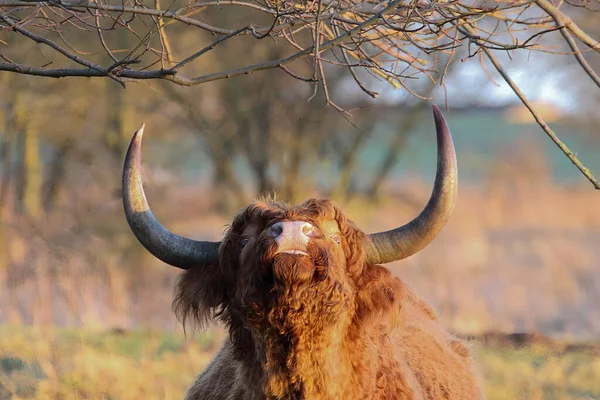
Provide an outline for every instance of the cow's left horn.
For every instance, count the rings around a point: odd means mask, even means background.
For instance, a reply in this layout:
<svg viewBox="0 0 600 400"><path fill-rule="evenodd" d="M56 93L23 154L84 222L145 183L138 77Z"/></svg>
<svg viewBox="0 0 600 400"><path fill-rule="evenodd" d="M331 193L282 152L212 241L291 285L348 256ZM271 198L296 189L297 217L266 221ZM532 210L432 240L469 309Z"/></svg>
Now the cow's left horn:
<svg viewBox="0 0 600 400"><path fill-rule="evenodd" d="M217 262L220 242L197 241L176 235L164 228L154 217L149 207L144 193L141 176L141 146L144 124L142 124L134 134L129 146L124 163L122 182L122 193L125 212L128 223L136 237L147 250L164 262L173 266L184 269L197 266L203 266Z"/></svg>
<svg viewBox="0 0 600 400"><path fill-rule="evenodd" d="M456 155L450 130L439 108L434 105L433 110L437 134L437 171L433 191L428 203L422 212L414 219L405 225L389 231L369 234L365 248L367 264L381 264L403 259L414 254L429 244L439 233L449 218L454 208L457 191L457 170Z"/></svg>

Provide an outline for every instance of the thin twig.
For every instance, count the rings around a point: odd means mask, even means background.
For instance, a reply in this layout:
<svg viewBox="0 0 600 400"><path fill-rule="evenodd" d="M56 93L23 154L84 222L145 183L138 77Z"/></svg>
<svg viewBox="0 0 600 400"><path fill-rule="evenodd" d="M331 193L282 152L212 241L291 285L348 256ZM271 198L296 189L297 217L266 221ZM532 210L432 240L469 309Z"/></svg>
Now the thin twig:
<svg viewBox="0 0 600 400"><path fill-rule="evenodd" d="M97 9L103 11L116 12L140 15L146 15L160 17L167 19L172 19L213 33L226 34L231 33L231 30L220 28L207 24L195 19L179 15L178 11L164 11L142 7L138 7L93 3L88 1L71 4L63 3L63 6L69 9ZM43 1L22 1L0 0L0 7L26 7L36 3L46 3Z"/></svg>
<svg viewBox="0 0 600 400"><path fill-rule="evenodd" d="M172 53L171 47L166 33L165 28L164 18L161 16L156 19L157 30L159 34L159 38L163 49L163 54L166 56L164 57L161 56L161 61L165 57L170 67L171 67L175 64ZM161 12L160 5L160 0L155 0L155 9Z"/></svg>
<svg viewBox="0 0 600 400"><path fill-rule="evenodd" d="M171 68L171 70L177 70L192 61L209 51L213 49L218 45L225 41L242 33L248 30L250 26L246 26L221 37L199 51L183 60Z"/></svg>
<svg viewBox="0 0 600 400"><path fill-rule="evenodd" d="M520 89L504 69L496 57L487 47L482 44L479 38L471 37L480 47L509 86L527 108L538 124L557 146L593 185L595 189L600 190L600 182L596 179L588 168L584 166L582 162L578 158L558 137L555 133L547 124L541 116L535 109ZM475 31L470 25L465 25L465 29L469 34Z"/></svg>
<svg viewBox="0 0 600 400"><path fill-rule="evenodd" d="M562 13L547 0L535 0L535 3L547 13L556 21L560 21L559 25L563 25L581 41L594 50L600 52L600 43L588 35L575 24L572 19Z"/></svg>
<svg viewBox="0 0 600 400"><path fill-rule="evenodd" d="M552 17L560 31L561 34L573 52L574 56L578 62L591 79L592 79L600 89L600 78L585 59L572 36L570 32L566 27L564 23L564 18L556 11L552 10L553 12L549 15Z"/></svg>
<svg viewBox="0 0 600 400"><path fill-rule="evenodd" d="M298 80L311 83L315 82L315 80L311 78L305 78L295 73L282 64L279 68L281 69L289 75Z"/></svg>
<svg viewBox="0 0 600 400"><path fill-rule="evenodd" d="M96 70L100 72L103 71L103 68L71 53L59 46L55 43L43 37L34 34L27 30L22 28L19 26L7 16L0 14L0 20L4 21L7 25L15 31L33 40L37 43L42 43L52 48L66 57L74 61L79 64L83 65L91 69Z"/></svg>
<svg viewBox="0 0 600 400"><path fill-rule="evenodd" d="M348 69L355 82L356 82L360 89L368 95L373 98L377 98L379 94L378 92L372 91L366 88L361 81L358 76L354 69L350 64L351 64L346 50L342 48L342 54L345 61L348 65Z"/></svg>
<svg viewBox="0 0 600 400"><path fill-rule="evenodd" d="M114 56L112 52L108 47L104 39L103 33L100 24L99 18L100 14L98 10L94 10L94 16L96 23L98 36L102 46L103 47L105 51L113 61L118 62L119 60Z"/></svg>
<svg viewBox="0 0 600 400"><path fill-rule="evenodd" d="M572 50L574 56L584 70L588 75L596 84L600 89L600 77L591 67L587 62L583 56L576 43L570 33L565 29L560 29L560 31L566 41Z"/></svg>

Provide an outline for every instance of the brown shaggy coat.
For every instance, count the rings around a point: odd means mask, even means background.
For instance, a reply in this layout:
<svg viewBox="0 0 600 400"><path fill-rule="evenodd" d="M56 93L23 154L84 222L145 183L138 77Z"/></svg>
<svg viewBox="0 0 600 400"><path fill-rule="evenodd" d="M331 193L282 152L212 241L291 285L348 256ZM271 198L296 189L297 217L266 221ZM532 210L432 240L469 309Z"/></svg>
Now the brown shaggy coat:
<svg viewBox="0 0 600 400"><path fill-rule="evenodd" d="M191 268L183 274L178 282L174 308L182 320L203 324L213 318L223 321L228 327L230 335L217 355L191 388L186 398L190 400L327 399L438 399L459 400L483 398L472 367L469 351L465 345L443 330L431 308L384 266L366 264L363 246L366 236L330 200L310 199L298 206L291 206L270 200L254 202L236 216L221 245L218 265L206 268ZM274 221L307 221L318 228L318 234L310 239L307 251L310 257L276 253L276 243L264 232Z"/></svg>

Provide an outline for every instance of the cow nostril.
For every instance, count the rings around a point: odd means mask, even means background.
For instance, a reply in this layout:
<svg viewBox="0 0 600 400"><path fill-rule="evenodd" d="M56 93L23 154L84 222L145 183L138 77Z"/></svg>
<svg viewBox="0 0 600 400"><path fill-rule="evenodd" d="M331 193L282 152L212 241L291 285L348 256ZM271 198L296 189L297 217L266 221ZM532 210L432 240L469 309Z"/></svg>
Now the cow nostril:
<svg viewBox="0 0 600 400"><path fill-rule="evenodd" d="M302 233L306 236L311 236L311 235L313 232L314 228L311 224L307 222L302 227Z"/></svg>
<svg viewBox="0 0 600 400"><path fill-rule="evenodd" d="M273 237L278 237L283 231L283 224L281 223L274 223L269 229L269 235Z"/></svg>

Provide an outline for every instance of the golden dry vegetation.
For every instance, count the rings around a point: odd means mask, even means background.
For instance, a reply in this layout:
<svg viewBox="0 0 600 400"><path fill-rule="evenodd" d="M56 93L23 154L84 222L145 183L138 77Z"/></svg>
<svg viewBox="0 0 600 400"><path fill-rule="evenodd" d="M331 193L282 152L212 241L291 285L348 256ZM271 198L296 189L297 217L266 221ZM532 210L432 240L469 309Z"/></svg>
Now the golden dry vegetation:
<svg viewBox="0 0 600 400"><path fill-rule="evenodd" d="M5 399L24 399L34 398L41 399L181 399L198 372L208 363L224 335L216 330L185 339L182 334L161 334L143 331L92 331L84 329L46 329L3 326L0 330L0 398ZM488 346L474 345L485 393L489 400L570 400L595 398L600 395L600 345L568 348L565 344L534 343L529 347L518 348L493 344Z"/></svg>

